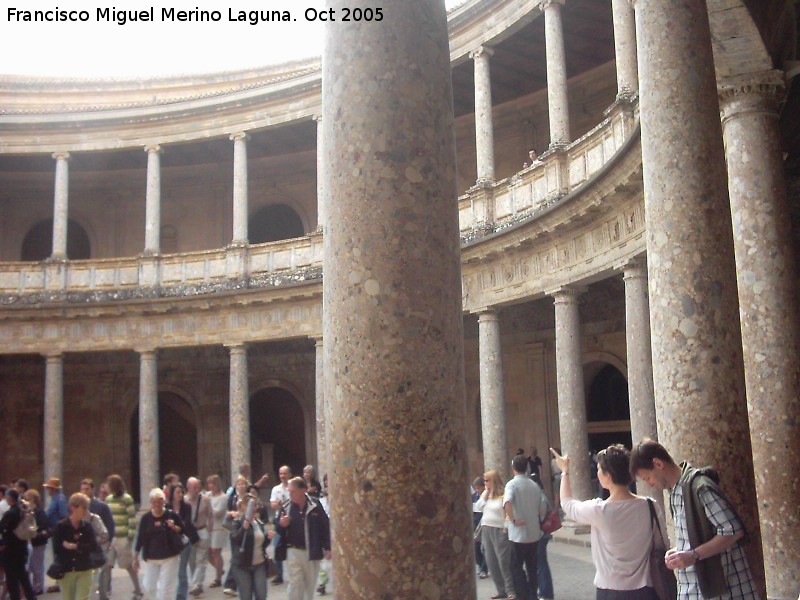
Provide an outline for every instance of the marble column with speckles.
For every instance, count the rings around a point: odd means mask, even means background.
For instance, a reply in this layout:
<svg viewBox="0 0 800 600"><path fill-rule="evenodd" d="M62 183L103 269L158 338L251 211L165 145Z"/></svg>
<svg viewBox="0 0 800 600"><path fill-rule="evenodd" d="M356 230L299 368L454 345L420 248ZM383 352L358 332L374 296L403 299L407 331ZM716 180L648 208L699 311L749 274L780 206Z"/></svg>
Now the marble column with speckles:
<svg viewBox="0 0 800 600"><path fill-rule="evenodd" d="M229 390L229 413L231 478L235 477L240 471L240 465L251 464L250 433L249 395L248 377L247 350L245 344L229 345L230 359Z"/></svg>
<svg viewBox="0 0 800 600"><path fill-rule="evenodd" d="M612 0L612 6L617 82L618 89L617 100L630 99L638 92L638 76L636 48L635 13L629 0Z"/></svg>
<svg viewBox="0 0 800 600"><path fill-rule="evenodd" d="M69 173L68 162L70 158L70 154L66 152L59 152L52 155L56 161L55 178L54 206L52 259L63 260L67 258L68 201L69 187Z"/></svg>
<svg viewBox="0 0 800 600"><path fill-rule="evenodd" d="M324 347L322 338L314 338L315 344L315 408L316 430L317 458L317 478L321 483L324 475L329 471L329 451L327 435L327 426L328 412L326 408L324 389Z"/></svg>
<svg viewBox="0 0 800 600"><path fill-rule="evenodd" d="M336 532L333 541L333 565L338 597L350 599L474 599L476 590L470 505L462 491L467 481L460 262L450 62L444 1L412 0L385 3L380 27L368 22L338 22L327 25L323 66L323 121L328 207L324 246L323 319L325 396L331 407L330 425L332 517ZM327 5L338 13L352 1L332 0Z"/></svg>
<svg viewBox="0 0 800 600"><path fill-rule="evenodd" d="M796 534L800 526L800 428L797 423L800 407L800 317L795 279L795 256L792 243L791 220L782 156L778 104L783 88L783 74L774 72L751 76L744 80L726 83L720 96L734 237L746 387L768 598L794 599L800 592L800 537Z"/></svg>
<svg viewBox="0 0 800 600"><path fill-rule="evenodd" d="M712 464L719 470L726 493L736 507L755 543L748 544L751 565L757 578L762 575L753 465L746 402L730 207L708 14L705 2L676 3L665 0L635 0L640 87L640 111L645 205L647 218L647 250L655 397L660 442L679 460L689 460L698 465Z"/></svg>
<svg viewBox="0 0 800 600"><path fill-rule="evenodd" d="M483 46L469 53L474 62L475 116L477 175L478 184L495 182L495 170L493 124L490 65L490 57L495 53L488 47Z"/></svg>
<svg viewBox="0 0 800 600"><path fill-rule="evenodd" d="M232 245L246 245L248 241L248 176L247 153L247 134L243 132L236 132L229 137L234 143L233 176L233 232Z"/></svg>
<svg viewBox="0 0 800 600"><path fill-rule="evenodd" d="M317 231L321 232L324 231L326 201L325 200L325 169L324 146L323 147L324 136L322 120L322 114L313 116L317 126L317 223Z"/></svg>
<svg viewBox="0 0 800 600"><path fill-rule="evenodd" d="M145 242L144 255L158 255L160 251L161 208L160 193L160 161L161 147L157 145L149 145L144 148L147 155L146 211L145 222Z"/></svg>
<svg viewBox="0 0 800 600"><path fill-rule="evenodd" d="M544 0L539 7L544 11L546 52L546 65L550 135L550 149L560 149L568 145L571 140L568 95L566 60L561 10L566 0Z"/></svg>
<svg viewBox="0 0 800 600"><path fill-rule="evenodd" d="M63 354L55 354L46 356L45 380L44 417L44 430L43 434L44 452L44 481L52 477L64 478L63 467L64 440L63 429Z"/></svg>
<svg viewBox="0 0 800 600"><path fill-rule="evenodd" d="M507 437L501 341L499 315L492 310L479 313L478 317L479 329L479 363L481 423L484 454L484 470L497 469L505 481L510 477L510 459Z"/></svg>
<svg viewBox="0 0 800 600"><path fill-rule="evenodd" d="M157 355L155 350L140 351L139 415L140 493L143 504L147 502L150 490L156 487L160 487L159 456L158 382L157 377Z"/></svg>
<svg viewBox="0 0 800 600"><path fill-rule="evenodd" d="M563 288L553 293L555 313L556 361L560 437L562 453L571 456L570 475L573 495L576 499L585 500L595 496L591 483L589 468L590 459L588 441L588 431L582 357L579 309L578 301L581 290L567 288Z"/></svg>
<svg viewBox="0 0 800 600"><path fill-rule="evenodd" d="M653 370L646 263L641 259L633 259L623 266L623 276L625 292L626 326L626 346L631 432L632 442L636 444L646 437L658 441L652 370ZM642 481L637 481L638 494L655 498L663 506L663 494Z"/></svg>

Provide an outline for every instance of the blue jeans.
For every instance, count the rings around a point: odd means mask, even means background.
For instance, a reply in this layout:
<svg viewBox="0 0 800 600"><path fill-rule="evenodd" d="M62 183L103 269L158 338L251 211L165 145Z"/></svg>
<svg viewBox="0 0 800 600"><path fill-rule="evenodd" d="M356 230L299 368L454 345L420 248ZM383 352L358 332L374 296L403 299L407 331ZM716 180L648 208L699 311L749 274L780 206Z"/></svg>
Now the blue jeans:
<svg viewBox="0 0 800 600"><path fill-rule="evenodd" d="M554 599L554 593L552 577L547 557L547 544L552 537L550 534L546 534L538 541L537 552L538 593L539 597L545 599Z"/></svg>
<svg viewBox="0 0 800 600"><path fill-rule="evenodd" d="M265 600L267 595L267 575L266 560L258 565L244 568L236 566L232 566L231 570L235 579L240 600Z"/></svg>
<svg viewBox="0 0 800 600"><path fill-rule="evenodd" d="M176 600L186 600L188 591L188 563L192 548L192 544L187 544L180 554L180 558L178 574L178 584Z"/></svg>
<svg viewBox="0 0 800 600"><path fill-rule="evenodd" d="M273 560L279 577L283 580L283 561ZM277 549L280 543L281 539L281 535L277 533L276 534L271 542L271 546L276 549Z"/></svg>

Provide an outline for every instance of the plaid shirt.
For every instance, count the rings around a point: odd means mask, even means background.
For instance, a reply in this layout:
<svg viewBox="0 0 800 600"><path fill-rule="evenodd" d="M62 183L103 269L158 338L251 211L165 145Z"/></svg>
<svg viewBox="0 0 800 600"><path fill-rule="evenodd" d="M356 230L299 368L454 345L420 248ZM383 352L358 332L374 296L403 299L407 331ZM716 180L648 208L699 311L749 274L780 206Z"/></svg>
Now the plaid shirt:
<svg viewBox="0 0 800 600"><path fill-rule="evenodd" d="M728 587L725 593L718 597L722 600L746 599L750 600L759 598L755 588L752 575L741 544L737 543L721 554L722 564ZM744 526L717 491L707 487L700 489L699 497L704 509L706 516L715 527L718 535L730 536L744 531ZM676 547L678 551L691 550L687 528L681 478L670 493L670 504L675 519L676 535ZM690 566L685 569L675 571L678 584L678 600L699 600L703 598L699 588L694 566Z"/></svg>

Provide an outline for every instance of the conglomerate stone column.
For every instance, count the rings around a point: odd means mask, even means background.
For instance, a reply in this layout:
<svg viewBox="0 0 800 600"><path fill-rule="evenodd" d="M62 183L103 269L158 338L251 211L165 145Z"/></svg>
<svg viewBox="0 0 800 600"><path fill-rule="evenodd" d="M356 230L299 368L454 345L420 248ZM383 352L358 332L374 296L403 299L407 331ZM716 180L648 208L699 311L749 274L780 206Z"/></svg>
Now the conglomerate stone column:
<svg viewBox="0 0 800 600"><path fill-rule="evenodd" d="M483 46L471 52L470 56L474 61L475 113L476 146L477 164L477 183L490 183L495 181L495 170L493 124L490 67L489 60L494 53L489 47Z"/></svg>
<svg viewBox="0 0 800 600"><path fill-rule="evenodd" d="M158 406L157 357L155 349L140 352L139 418L140 490L142 503L146 506L150 490L156 487L160 487L159 460L159 429Z"/></svg>
<svg viewBox="0 0 800 600"><path fill-rule="evenodd" d="M382 23L338 22L327 25L323 67L323 119L328 205L324 250L323 328L325 397L331 404L332 517L335 528L333 562L339 597L350 599L402 598L476 598L470 506L461 492L467 482L460 267L450 62L444 1L413 0L386 3ZM352 0L329 0L329 9L355 8Z"/></svg>
<svg viewBox="0 0 800 600"><path fill-rule="evenodd" d="M327 433L328 412L325 401L324 386L324 347L322 338L317 337L315 340L315 408L316 430L317 460L317 472L319 481L322 482L324 475L329 471L329 449Z"/></svg>
<svg viewBox="0 0 800 600"><path fill-rule="evenodd" d="M149 145L144 148L147 155L146 213L145 221L145 242L144 255L158 255L160 251L160 215L161 211L160 200L160 159L161 147L157 145Z"/></svg>
<svg viewBox="0 0 800 600"><path fill-rule="evenodd" d="M623 277L625 289L626 327L626 345L628 376L628 387L632 440L634 445L646 437L654 440L658 439L653 383L653 370L646 263L641 259L633 259L623 266ZM637 489L640 494L655 498L663 506L663 493L656 492L652 487L642 481L637 481Z"/></svg>
<svg viewBox="0 0 800 600"><path fill-rule="evenodd" d="M63 470L64 439L63 432L63 354L52 354L46 356L43 441L44 445L44 481L56 477L63 479L64 475Z"/></svg>
<svg viewBox="0 0 800 600"><path fill-rule="evenodd" d="M638 76L636 48L635 12L629 0L612 0L612 6L615 48L615 56L618 92L616 100L630 99L638 93Z"/></svg>
<svg viewBox="0 0 800 600"><path fill-rule="evenodd" d="M570 288L563 288L551 294L554 298L555 316L556 360L560 439L563 453L572 457L570 474L573 496L578 499L585 500L594 497L589 470L590 456L588 444L588 431L585 398L578 298L582 290Z"/></svg>
<svg viewBox="0 0 800 600"><path fill-rule="evenodd" d="M52 155L56 161L55 176L54 208L52 250L51 258L55 260L63 260L67 258L67 242L69 175L68 162L71 154L65 152L59 152Z"/></svg>
<svg viewBox="0 0 800 600"><path fill-rule="evenodd" d="M479 368L481 424L484 454L484 470L497 469L505 481L510 474L510 458L508 448L501 344L499 315L491 309L478 314L479 332Z"/></svg>
<svg viewBox="0 0 800 600"><path fill-rule="evenodd" d="M325 171L324 136L322 114L313 116L317 126L317 231L321 233L324 229L325 219L325 208L326 204L325 197L325 181L326 183Z"/></svg>
<svg viewBox="0 0 800 600"><path fill-rule="evenodd" d="M244 344L229 345L230 357L229 405L230 449L231 471L232 478L238 475L240 466L251 463L250 434L249 394L248 377L247 350Z"/></svg>
<svg viewBox="0 0 800 600"><path fill-rule="evenodd" d="M719 470L725 490L742 517L755 543L749 544L751 565L757 578L761 569L754 477L745 392L730 209L709 23L706 2L675 3L668 0L635 0L640 86L640 109L644 189L647 219L647 245L655 393L659 438L677 460L687 459L698 465L712 464Z"/></svg>
<svg viewBox="0 0 800 600"><path fill-rule="evenodd" d="M550 149L561 149L571 142L570 129L566 61L561 10L566 0L544 0L539 6L544 12L545 24L546 66L550 135Z"/></svg>
<svg viewBox="0 0 800 600"><path fill-rule="evenodd" d="M229 137L234 143L233 180L233 232L232 245L246 245L248 241L248 173L246 141L248 136L245 132L236 132Z"/></svg>
<svg viewBox="0 0 800 600"><path fill-rule="evenodd" d="M778 106L779 95L783 90L783 74L774 72L726 82L720 97L728 171L728 180L733 226L744 365L754 469L768 594L768 598L796 598L800 592L800 538L797 534L800 524L800 427L797 422L800 409L800 321L795 278L795 256L792 243L791 220L783 165Z"/></svg>

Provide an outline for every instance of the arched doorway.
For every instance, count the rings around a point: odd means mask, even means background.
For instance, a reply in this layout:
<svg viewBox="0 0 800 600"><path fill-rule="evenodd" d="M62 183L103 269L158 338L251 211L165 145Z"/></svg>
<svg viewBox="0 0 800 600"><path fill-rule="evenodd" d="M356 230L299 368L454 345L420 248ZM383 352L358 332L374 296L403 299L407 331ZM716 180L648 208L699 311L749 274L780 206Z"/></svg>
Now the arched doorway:
<svg viewBox="0 0 800 600"><path fill-rule="evenodd" d="M184 482L190 477L198 474L197 422L194 411L189 403L178 394L167 391L161 391L158 398L159 408L159 481L166 473L173 472L178 474ZM139 494L140 484L139 461L139 413L138 406L131 416L131 485L128 491L135 497Z"/></svg>
<svg viewBox="0 0 800 600"><path fill-rule="evenodd" d="M35 224L28 232L23 240L21 248L21 261L41 261L52 255L52 249L53 219L46 219ZM86 230L78 223L70 219L67 226L67 255L69 259L74 260L87 259L91 257L91 244Z"/></svg>
<svg viewBox="0 0 800 600"><path fill-rule="evenodd" d="M624 375L616 366L606 363L591 363L585 367L589 384L587 396L587 416L589 436L589 449L595 452L613 443L621 443L630 449L631 445L630 412L627 381Z"/></svg>
<svg viewBox="0 0 800 600"><path fill-rule="evenodd" d="M305 232L301 218L294 209L284 204L274 204L263 207L251 217L248 226L248 235L250 243L255 244L295 238L303 236Z"/></svg>
<svg viewBox="0 0 800 600"><path fill-rule="evenodd" d="M269 472L274 478L279 467L285 464L290 466L295 474L300 474L307 461L306 453L305 420L302 407L298 399L289 391L280 387L267 387L256 392L250 399L251 456L253 474Z"/></svg>

